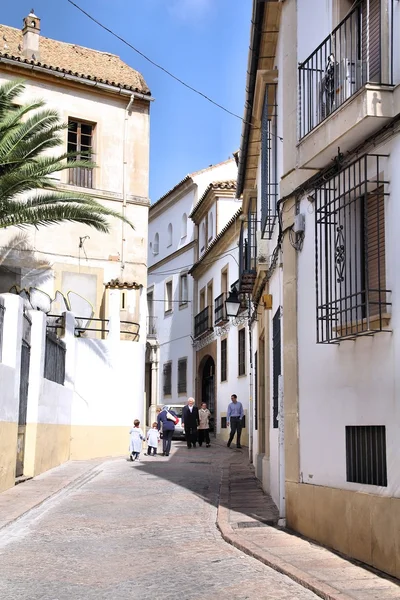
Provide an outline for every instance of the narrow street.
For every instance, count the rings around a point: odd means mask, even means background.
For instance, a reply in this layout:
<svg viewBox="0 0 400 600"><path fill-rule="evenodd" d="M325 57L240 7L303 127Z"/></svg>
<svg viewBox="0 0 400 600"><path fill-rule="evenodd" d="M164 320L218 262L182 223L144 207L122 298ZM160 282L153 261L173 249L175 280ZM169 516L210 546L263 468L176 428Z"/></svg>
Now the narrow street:
<svg viewBox="0 0 400 600"><path fill-rule="evenodd" d="M220 446L187 450L182 442L174 442L174 450L169 458L142 456L140 463L131 463L123 459L111 460L101 464L84 477L7 527L0 531L0 597L9 600L124 600L128 598L197 600L201 598L291 600L311 600L318 597L296 583L236 549L224 541L216 526L217 504L223 463L237 452Z"/></svg>

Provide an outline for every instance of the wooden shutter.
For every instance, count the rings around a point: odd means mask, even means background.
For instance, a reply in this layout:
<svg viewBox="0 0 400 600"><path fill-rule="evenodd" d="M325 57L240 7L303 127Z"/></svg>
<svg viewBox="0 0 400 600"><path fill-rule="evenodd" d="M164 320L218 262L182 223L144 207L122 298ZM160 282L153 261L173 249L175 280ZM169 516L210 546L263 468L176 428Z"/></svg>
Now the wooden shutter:
<svg viewBox="0 0 400 600"><path fill-rule="evenodd" d="M381 78L381 0L365 0L362 4L362 61L368 63L368 82L380 82Z"/></svg>
<svg viewBox="0 0 400 600"><path fill-rule="evenodd" d="M163 389L164 395L171 395L171 363L165 363L163 367L163 371L164 381Z"/></svg>
<svg viewBox="0 0 400 600"><path fill-rule="evenodd" d="M178 362L178 393L186 393L187 391L187 360L186 358L184 359L180 359Z"/></svg>
<svg viewBox="0 0 400 600"><path fill-rule="evenodd" d="M367 259L368 289L369 311L370 316L380 314L380 303L386 303L386 295L384 291L386 288L386 268L385 245L385 215L384 192L383 186L381 186L367 196L366 217L367 239Z"/></svg>
<svg viewBox="0 0 400 600"><path fill-rule="evenodd" d="M221 382L226 381L227 379L227 339L223 339L222 341L221 339Z"/></svg>

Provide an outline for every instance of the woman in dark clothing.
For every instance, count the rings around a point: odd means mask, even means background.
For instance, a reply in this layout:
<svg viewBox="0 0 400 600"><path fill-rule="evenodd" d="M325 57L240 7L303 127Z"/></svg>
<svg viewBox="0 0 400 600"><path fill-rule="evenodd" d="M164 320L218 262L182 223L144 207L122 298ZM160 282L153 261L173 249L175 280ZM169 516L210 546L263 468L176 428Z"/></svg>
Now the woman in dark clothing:
<svg viewBox="0 0 400 600"><path fill-rule="evenodd" d="M168 410L168 406L164 405L157 417L157 424L159 432L162 427L163 441L163 456L169 456L171 447L171 443L174 431L175 431L175 422L167 418L167 413L171 414L172 416L177 417L177 416L172 410Z"/></svg>

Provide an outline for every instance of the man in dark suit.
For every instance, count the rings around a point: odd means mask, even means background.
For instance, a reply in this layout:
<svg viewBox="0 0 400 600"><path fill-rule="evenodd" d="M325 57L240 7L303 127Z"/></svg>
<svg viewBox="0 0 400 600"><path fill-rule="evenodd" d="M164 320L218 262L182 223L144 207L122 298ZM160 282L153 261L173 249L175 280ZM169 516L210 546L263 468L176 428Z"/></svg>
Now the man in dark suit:
<svg viewBox="0 0 400 600"><path fill-rule="evenodd" d="M189 449L192 447L196 447L197 437L197 428L199 424L199 415L198 408L193 404L195 403L194 398L188 398L188 404L183 408L182 419L182 424L184 428L187 445Z"/></svg>

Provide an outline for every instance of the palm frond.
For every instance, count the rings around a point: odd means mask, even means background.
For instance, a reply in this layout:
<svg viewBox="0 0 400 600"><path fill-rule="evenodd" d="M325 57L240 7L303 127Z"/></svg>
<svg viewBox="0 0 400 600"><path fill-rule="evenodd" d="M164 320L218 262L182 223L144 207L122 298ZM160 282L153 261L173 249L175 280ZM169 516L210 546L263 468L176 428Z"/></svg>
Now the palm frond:
<svg viewBox="0 0 400 600"><path fill-rule="evenodd" d="M65 222L75 222L88 225L103 233L109 233L109 224L106 218L96 208L85 205L81 206L76 204L71 205L65 204L30 208L26 207L22 204L18 204L17 209L12 213L0 216L0 229L10 227L26 228L28 226L32 226L36 227L53 225Z"/></svg>

